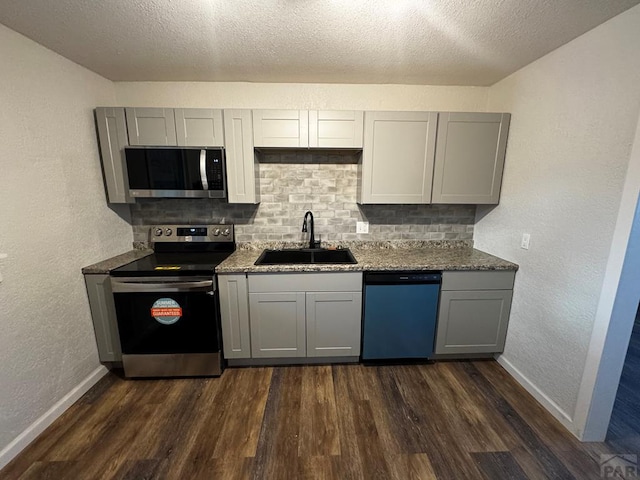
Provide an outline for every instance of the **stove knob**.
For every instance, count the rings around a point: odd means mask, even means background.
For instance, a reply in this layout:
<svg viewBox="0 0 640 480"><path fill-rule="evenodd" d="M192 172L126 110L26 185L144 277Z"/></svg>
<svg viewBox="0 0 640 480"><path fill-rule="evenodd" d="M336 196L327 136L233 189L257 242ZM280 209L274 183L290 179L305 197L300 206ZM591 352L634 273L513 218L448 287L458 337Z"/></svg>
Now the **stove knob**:
<svg viewBox="0 0 640 480"><path fill-rule="evenodd" d="M173 233L171 228L167 228L165 231L165 235L167 236L171 236L172 234Z"/></svg>
<svg viewBox="0 0 640 480"><path fill-rule="evenodd" d="M221 229L217 228L213 231L213 235L215 236L219 236L220 234L220 230Z"/></svg>
<svg viewBox="0 0 640 480"><path fill-rule="evenodd" d="M230 230L231 229L227 228L223 230L222 233L223 236L229 236L230 234Z"/></svg>
<svg viewBox="0 0 640 480"><path fill-rule="evenodd" d="M157 236L162 236L163 232L164 231L160 228L156 228L154 231L154 235Z"/></svg>

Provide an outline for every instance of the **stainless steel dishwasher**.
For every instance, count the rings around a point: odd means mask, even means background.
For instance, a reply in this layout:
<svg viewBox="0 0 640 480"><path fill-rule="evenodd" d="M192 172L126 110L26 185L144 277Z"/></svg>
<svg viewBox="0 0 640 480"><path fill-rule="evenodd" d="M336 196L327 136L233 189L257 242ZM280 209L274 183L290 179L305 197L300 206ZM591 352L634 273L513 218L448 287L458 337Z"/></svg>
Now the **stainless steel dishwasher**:
<svg viewBox="0 0 640 480"><path fill-rule="evenodd" d="M426 272L365 272L364 281L365 293L362 356L362 361L375 360L427 359L433 355L441 278L441 272L424 271Z"/></svg>

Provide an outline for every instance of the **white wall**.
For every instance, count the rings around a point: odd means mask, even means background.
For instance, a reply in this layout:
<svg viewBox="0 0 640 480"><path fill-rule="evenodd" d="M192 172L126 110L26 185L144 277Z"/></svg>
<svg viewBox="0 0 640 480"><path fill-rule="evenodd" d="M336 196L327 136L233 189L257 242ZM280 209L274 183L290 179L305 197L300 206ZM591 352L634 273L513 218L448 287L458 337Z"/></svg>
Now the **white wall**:
<svg viewBox="0 0 640 480"><path fill-rule="evenodd" d="M131 227L106 205L92 110L97 105L109 105L114 103L114 88L111 82L71 62L0 25L0 201L0 252L10 255L0 265L3 280L0 284L0 449L0 467L10 453L4 448L99 366L81 267L130 249L132 240Z"/></svg>
<svg viewBox="0 0 640 480"><path fill-rule="evenodd" d="M637 127L617 220L594 325L574 420L578 430L583 429L582 439L586 441L600 441L605 439L613 407L615 402L617 389L625 361L626 354L640 300L640 205L638 201L640 194L640 118Z"/></svg>
<svg viewBox="0 0 640 480"><path fill-rule="evenodd" d="M493 209L478 209L475 236L476 247L517 262L521 268L517 275L507 345L500 361L565 424L579 434L572 422L620 202L640 107L640 54L640 7L635 7L531 64L490 88L488 110L512 112L512 118L500 206ZM531 233L530 250L519 249L522 232Z"/></svg>
<svg viewBox="0 0 640 480"><path fill-rule="evenodd" d="M421 110L485 111L488 87L458 87L436 86L394 85L347 85L325 84L289 84L190 82L116 82L116 95L119 106L138 106L248 108L316 109Z"/></svg>

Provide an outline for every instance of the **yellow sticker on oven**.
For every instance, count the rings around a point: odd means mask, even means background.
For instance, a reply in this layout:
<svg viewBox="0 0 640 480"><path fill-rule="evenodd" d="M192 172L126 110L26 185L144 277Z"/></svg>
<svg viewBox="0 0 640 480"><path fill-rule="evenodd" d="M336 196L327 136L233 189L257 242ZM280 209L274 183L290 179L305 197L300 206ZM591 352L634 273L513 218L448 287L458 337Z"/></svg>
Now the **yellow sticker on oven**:
<svg viewBox="0 0 640 480"><path fill-rule="evenodd" d="M151 308L151 315L155 320L164 325L171 325L176 323L182 316L182 308L176 301L170 298L160 298L154 302Z"/></svg>
<svg viewBox="0 0 640 480"><path fill-rule="evenodd" d="M157 266L153 269L156 270L179 270L182 268L179 266Z"/></svg>

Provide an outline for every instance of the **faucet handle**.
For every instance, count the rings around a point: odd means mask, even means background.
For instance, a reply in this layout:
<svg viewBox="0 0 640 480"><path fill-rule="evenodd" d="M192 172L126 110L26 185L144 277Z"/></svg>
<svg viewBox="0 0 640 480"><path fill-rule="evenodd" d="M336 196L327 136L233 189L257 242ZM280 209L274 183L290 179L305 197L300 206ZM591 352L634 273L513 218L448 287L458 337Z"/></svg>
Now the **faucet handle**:
<svg viewBox="0 0 640 480"><path fill-rule="evenodd" d="M320 233L318 237L318 240L314 242L314 248L321 248L322 237Z"/></svg>

